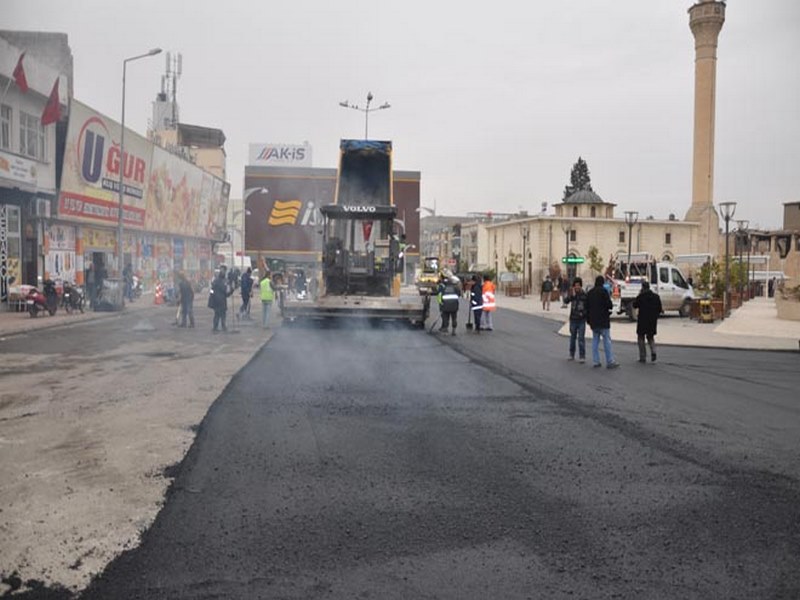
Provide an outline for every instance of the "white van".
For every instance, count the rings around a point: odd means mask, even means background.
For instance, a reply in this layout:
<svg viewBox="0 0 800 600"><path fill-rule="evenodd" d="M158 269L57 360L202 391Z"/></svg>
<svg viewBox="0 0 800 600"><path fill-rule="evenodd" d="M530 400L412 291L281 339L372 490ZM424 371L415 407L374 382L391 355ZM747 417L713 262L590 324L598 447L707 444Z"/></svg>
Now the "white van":
<svg viewBox="0 0 800 600"><path fill-rule="evenodd" d="M637 311L632 307L632 302L641 291L641 282L645 280L649 281L651 290L659 295L664 311L677 311L681 317L689 317L691 302L695 298L694 291L676 265L666 262L658 262L654 260L636 260L644 257L653 258L647 255L632 255L630 273L629 277L625 262L621 263L615 274L614 284L612 294L617 314L626 314L630 320L635 320Z"/></svg>

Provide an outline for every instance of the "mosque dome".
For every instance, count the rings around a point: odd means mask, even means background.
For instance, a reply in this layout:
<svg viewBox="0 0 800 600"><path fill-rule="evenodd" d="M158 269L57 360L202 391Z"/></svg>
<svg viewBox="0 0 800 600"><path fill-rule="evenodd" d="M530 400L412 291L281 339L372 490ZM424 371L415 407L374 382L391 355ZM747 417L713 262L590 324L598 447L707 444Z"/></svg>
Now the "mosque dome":
<svg viewBox="0 0 800 600"><path fill-rule="evenodd" d="M604 202L600 196L594 192L589 190L579 190L568 197L564 202L564 204L604 204Z"/></svg>

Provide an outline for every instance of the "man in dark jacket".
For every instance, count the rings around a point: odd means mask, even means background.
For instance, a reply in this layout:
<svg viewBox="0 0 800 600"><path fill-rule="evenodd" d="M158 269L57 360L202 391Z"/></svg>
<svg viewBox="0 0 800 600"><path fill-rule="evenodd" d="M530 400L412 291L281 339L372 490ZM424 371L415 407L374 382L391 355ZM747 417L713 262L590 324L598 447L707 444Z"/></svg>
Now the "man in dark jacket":
<svg viewBox="0 0 800 600"><path fill-rule="evenodd" d="M222 331L227 331L226 325L227 297L233 292L229 290L227 283L226 271L221 268L211 285L211 298L209 304L214 311L213 324L213 332L217 332L220 327Z"/></svg>
<svg viewBox="0 0 800 600"><path fill-rule="evenodd" d="M659 295L652 291L648 281L642 281L640 294L633 300L633 307L638 309L637 326L637 338L639 353L639 362L646 363L646 353L645 338L650 348L652 362L656 362L656 348L654 338L657 332L657 322L660 315L663 311Z"/></svg>
<svg viewBox="0 0 800 600"><path fill-rule="evenodd" d="M603 339L604 351L608 370L620 367L614 358L610 334L610 314L613 308L613 304L607 291L604 286L605 280L603 276L597 276L594 287L587 293L587 318L593 334L592 347L593 367L597 368L601 367L599 352L599 340Z"/></svg>
<svg viewBox="0 0 800 600"><path fill-rule="evenodd" d="M459 300L460 296L457 284L453 283L452 278L441 275L439 285L437 291L437 298L442 320L442 324L439 332L446 333L450 324L452 327L452 335L456 335L457 323L457 317L459 306Z"/></svg>
<svg viewBox="0 0 800 600"><path fill-rule="evenodd" d="M584 363L586 351L585 344L585 334L587 315L587 294L582 288L582 278L576 277L573 281L573 285L566 299L566 303L570 306L569 322L570 330L569 360L575 360L576 343L577 342L580 363Z"/></svg>
<svg viewBox="0 0 800 600"><path fill-rule="evenodd" d="M482 279L477 275L473 275L472 279L473 283L471 289L470 307L473 315L475 332L480 334L481 326L481 319L483 311L483 286Z"/></svg>
<svg viewBox="0 0 800 600"><path fill-rule="evenodd" d="M186 328L188 318L189 328L195 328L195 322L193 313L194 291L191 284L186 277L184 273L180 272L178 276L178 283L180 303L180 313L181 315L179 327Z"/></svg>
<svg viewBox="0 0 800 600"><path fill-rule="evenodd" d="M240 309L240 318L247 320L250 320L250 301L253 287L252 268L249 266L243 275L242 273L240 286L242 301Z"/></svg>

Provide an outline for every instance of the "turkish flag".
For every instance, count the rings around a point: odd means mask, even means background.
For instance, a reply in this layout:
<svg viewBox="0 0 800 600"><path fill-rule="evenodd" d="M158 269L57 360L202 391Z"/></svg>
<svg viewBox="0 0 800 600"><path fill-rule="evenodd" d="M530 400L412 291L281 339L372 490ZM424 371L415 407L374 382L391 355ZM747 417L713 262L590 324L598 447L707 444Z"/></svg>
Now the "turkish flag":
<svg viewBox="0 0 800 600"><path fill-rule="evenodd" d="M59 81L57 77L41 118L42 125L47 125L58 121L61 116L58 88Z"/></svg>
<svg viewBox="0 0 800 600"><path fill-rule="evenodd" d="M15 81L17 85L23 93L27 92L29 88L27 82L26 76L24 70L23 64L23 60L25 53L23 52L20 56L17 64L13 72L13 76Z"/></svg>
<svg viewBox="0 0 800 600"><path fill-rule="evenodd" d="M373 220L363 220L362 223L362 230L365 242L366 243L370 241L373 225Z"/></svg>

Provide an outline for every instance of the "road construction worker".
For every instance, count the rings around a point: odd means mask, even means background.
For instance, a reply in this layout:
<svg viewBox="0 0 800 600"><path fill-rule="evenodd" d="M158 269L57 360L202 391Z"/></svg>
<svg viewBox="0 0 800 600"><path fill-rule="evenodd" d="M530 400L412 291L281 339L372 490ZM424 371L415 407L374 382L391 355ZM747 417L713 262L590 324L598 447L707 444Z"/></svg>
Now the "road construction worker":
<svg viewBox="0 0 800 600"><path fill-rule="evenodd" d="M484 330L493 331L493 313L496 308L495 291L496 289L490 274L485 274L482 289L483 311L482 317Z"/></svg>
<svg viewBox="0 0 800 600"><path fill-rule="evenodd" d="M472 310L475 327L475 332L479 333L481 329L481 319L483 312L483 294L482 281L479 275L475 274L472 278L473 283L471 290L470 309Z"/></svg>
<svg viewBox="0 0 800 600"><path fill-rule="evenodd" d="M454 283L453 279L442 274L439 283L437 290L437 300L442 321L440 332L446 333L450 324L452 327L452 335L456 335L457 323L457 317L459 306L459 295L458 285Z"/></svg>
<svg viewBox="0 0 800 600"><path fill-rule="evenodd" d="M262 305L262 328L265 329L269 328L269 314L274 298L274 293L269 272L265 272L263 277L259 283L260 294Z"/></svg>

